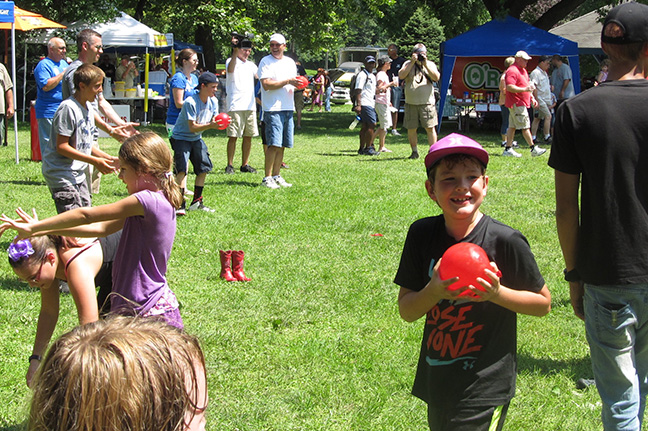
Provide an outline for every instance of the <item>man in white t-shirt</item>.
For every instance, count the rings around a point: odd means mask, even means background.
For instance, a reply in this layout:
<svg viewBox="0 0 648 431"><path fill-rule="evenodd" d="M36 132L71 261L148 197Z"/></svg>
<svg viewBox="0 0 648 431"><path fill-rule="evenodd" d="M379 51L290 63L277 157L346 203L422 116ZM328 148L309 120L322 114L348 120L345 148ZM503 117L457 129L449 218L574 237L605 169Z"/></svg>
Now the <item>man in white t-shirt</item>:
<svg viewBox="0 0 648 431"><path fill-rule="evenodd" d="M358 151L358 155L370 155L374 156L380 154L373 148L373 138L375 127L377 121L375 107L376 77L372 72L375 65L375 58L370 55L365 57L364 62L364 69L357 74L354 91L356 94L354 110L357 115L361 118L362 127L359 133L360 147Z"/></svg>
<svg viewBox="0 0 648 431"><path fill-rule="evenodd" d="M258 136L258 129L256 117L256 106L254 92L254 80L257 75L257 67L252 61L248 59L251 52L251 42L247 40L241 41L236 35L232 39L233 48L231 57L226 62L227 71L226 78L227 112L232 119L227 129L228 142L227 147L227 157L228 163L224 173L234 174L233 162L236 149L237 138L242 138L242 162L240 172L255 173L255 169L249 165L252 137Z"/></svg>
<svg viewBox="0 0 648 431"><path fill-rule="evenodd" d="M283 160L285 148L292 148L294 131L293 113L294 109L294 88L300 84L297 79L297 68L293 59L283 55L286 48L286 41L283 35L277 33L270 36L270 53L261 60L258 67L258 73L261 84L261 96L265 127L267 146L265 153L265 174L261 185L273 189L277 189L281 187L290 187L292 184L286 182L280 175L280 170Z"/></svg>
<svg viewBox="0 0 648 431"><path fill-rule="evenodd" d="M531 126L532 140L537 144L536 134L541 120L544 120L543 130L545 143L551 143L550 129L552 116L551 111L553 105L550 79L547 73L551 61L551 57L544 55L539 58L538 66L530 73L529 77L530 81L534 83L535 89L533 93L539 105L534 110L534 118Z"/></svg>

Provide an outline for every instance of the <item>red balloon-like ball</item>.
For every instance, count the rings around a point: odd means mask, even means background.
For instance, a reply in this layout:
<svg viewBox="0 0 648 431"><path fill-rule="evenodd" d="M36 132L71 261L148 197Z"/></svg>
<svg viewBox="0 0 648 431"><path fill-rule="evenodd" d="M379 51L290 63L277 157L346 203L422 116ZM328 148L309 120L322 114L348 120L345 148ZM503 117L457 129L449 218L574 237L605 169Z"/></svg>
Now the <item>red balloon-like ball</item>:
<svg viewBox="0 0 648 431"><path fill-rule="evenodd" d="M221 113L215 116L215 121L218 125L218 130L223 130L227 128L231 121L231 117L227 114L225 113Z"/></svg>
<svg viewBox="0 0 648 431"><path fill-rule="evenodd" d="M299 85L296 88L299 90L301 90L307 87L309 83L307 78L304 76L300 76L302 75L298 76L295 78L299 81Z"/></svg>
<svg viewBox="0 0 648 431"><path fill-rule="evenodd" d="M491 269L489 258L483 248L475 244L466 242L462 242L454 245L447 249L442 258L439 268L439 275L442 280L459 277L458 281L448 286L448 290L456 290L465 286L471 285L480 290L485 291L485 289L475 280L479 277L488 280L484 270ZM478 297L468 289L458 296L469 296Z"/></svg>

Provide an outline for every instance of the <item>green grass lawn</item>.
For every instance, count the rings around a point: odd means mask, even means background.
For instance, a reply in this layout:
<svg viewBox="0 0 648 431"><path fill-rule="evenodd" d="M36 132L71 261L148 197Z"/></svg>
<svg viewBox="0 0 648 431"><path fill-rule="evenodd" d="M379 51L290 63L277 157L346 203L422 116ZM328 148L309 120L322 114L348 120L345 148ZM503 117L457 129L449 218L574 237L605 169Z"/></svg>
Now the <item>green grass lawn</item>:
<svg viewBox="0 0 648 431"><path fill-rule="evenodd" d="M291 167L281 173L294 187L274 191L260 187L264 159L260 139L254 139L251 162L259 174L239 174L240 148L236 156L236 175L226 175L225 132L205 133L215 169L205 183L205 204L216 209L216 213L192 213L180 219L168 273L169 282L181 302L186 329L201 339L207 362L210 398L208 430L427 430L425 404L410 395L424 322L407 323L399 317L396 300L398 287L392 283L408 227L414 220L439 213L438 207L427 197L424 187L425 174L422 159L411 161L406 137L387 136L387 147L394 151L377 157L357 156L358 133L347 128L353 117L347 105L328 113L304 112L303 129L295 135L295 148L286 152L285 162ZM502 158L497 130L483 132L473 125L471 135L491 153L489 193L482 208L485 213L525 233L552 294L553 311L544 318L519 316L519 362L517 392L508 414L506 430L600 430L600 402L596 389L576 390L575 381L581 377L592 377L583 323L574 316L569 302L567 282L562 281L563 263L555 231L553 172L547 165L547 156L532 159L526 149L520 159ZM17 280L4 257L0 275L0 430L21 429L29 396L24 377L34 337L40 294ZM15 164L13 147L0 147L0 211L11 215L15 207L36 208L41 218L55 214L54 204L43 181L39 163L30 161L28 125L20 126L20 164ZM245 273L253 279L248 283L228 283L219 279L218 249L238 249L246 251ZM112 202L127 195L125 187L114 174L103 179L101 193L93 198L96 205ZM62 310L55 336L72 328L78 320L70 295L61 297ZM101 148L116 155L118 142L101 138ZM7 234L0 238L0 247L5 251L13 236ZM455 131L455 125L446 125L442 135ZM163 135L161 124L149 127Z"/></svg>

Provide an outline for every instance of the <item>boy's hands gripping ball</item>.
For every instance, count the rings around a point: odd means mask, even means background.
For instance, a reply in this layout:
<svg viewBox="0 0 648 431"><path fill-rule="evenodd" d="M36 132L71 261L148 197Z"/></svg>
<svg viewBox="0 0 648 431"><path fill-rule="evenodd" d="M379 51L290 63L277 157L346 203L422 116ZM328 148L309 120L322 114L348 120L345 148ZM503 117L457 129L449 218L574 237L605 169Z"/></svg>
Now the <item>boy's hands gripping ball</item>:
<svg viewBox="0 0 648 431"><path fill-rule="evenodd" d="M214 117L214 121L218 124L218 128L219 130L223 130L227 128L231 121L231 117L228 114L224 113L220 113Z"/></svg>
<svg viewBox="0 0 648 431"><path fill-rule="evenodd" d="M486 291L477 281L477 276L487 280L487 276L484 271L486 268L492 270L489 259L485 251L479 246L472 243L463 242L454 245L447 249L443 256L438 270L440 278L444 280L456 277L460 279L446 288L449 290L455 290L470 285L482 291ZM478 297L472 291L466 290L459 295L459 297L465 296Z"/></svg>
<svg viewBox="0 0 648 431"><path fill-rule="evenodd" d="M301 75L296 77L296 80L299 81L299 85L295 88L297 88L297 90L301 90L307 87L309 83L307 78L305 76L301 76Z"/></svg>

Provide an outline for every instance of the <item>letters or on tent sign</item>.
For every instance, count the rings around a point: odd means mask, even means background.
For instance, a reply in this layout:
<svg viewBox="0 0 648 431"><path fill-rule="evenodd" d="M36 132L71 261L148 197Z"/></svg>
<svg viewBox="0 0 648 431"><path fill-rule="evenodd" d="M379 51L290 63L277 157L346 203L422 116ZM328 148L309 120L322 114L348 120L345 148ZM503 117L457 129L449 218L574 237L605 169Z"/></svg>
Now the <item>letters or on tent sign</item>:
<svg viewBox="0 0 648 431"><path fill-rule="evenodd" d="M0 22L5 23L14 23L14 1L0 1Z"/></svg>
<svg viewBox="0 0 648 431"><path fill-rule="evenodd" d="M472 92L498 92L500 77L504 70L504 65L505 57L457 57L452 74L452 94L457 98L462 98L465 91L472 95ZM528 63L526 68L529 74L536 67L538 58L534 57Z"/></svg>

